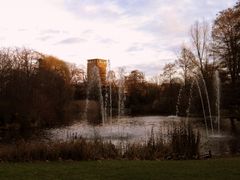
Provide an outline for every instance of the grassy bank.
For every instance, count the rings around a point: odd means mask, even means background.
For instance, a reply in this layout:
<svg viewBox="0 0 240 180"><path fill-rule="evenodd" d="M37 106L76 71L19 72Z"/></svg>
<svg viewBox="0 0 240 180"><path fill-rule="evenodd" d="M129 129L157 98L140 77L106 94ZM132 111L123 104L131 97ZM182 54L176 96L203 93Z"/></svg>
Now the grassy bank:
<svg viewBox="0 0 240 180"><path fill-rule="evenodd" d="M182 179L228 179L235 180L240 179L240 158L227 158L225 159L199 160L183 161L98 161L58 162L46 162L24 163L0 163L0 180L9 179L79 179L105 179L144 179Z"/></svg>

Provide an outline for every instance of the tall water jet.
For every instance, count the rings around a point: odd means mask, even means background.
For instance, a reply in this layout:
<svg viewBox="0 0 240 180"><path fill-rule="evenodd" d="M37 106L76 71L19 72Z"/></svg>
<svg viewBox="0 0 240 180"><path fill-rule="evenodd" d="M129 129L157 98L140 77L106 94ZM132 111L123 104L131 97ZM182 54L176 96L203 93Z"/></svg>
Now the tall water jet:
<svg viewBox="0 0 240 180"><path fill-rule="evenodd" d="M110 120L112 120L112 82L110 82L109 87L109 112Z"/></svg>
<svg viewBox="0 0 240 180"><path fill-rule="evenodd" d="M194 81L192 81L190 86L189 97L188 102L188 106L186 110L187 124L189 120L189 119L191 104L192 100L192 96L194 84Z"/></svg>
<svg viewBox="0 0 240 180"><path fill-rule="evenodd" d="M104 104L102 92L102 85L100 77L99 68L95 66L94 69L94 73L93 73L96 78L99 91L98 90L99 94L99 98L101 110L101 115L102 123L106 122L105 121L105 117Z"/></svg>
<svg viewBox="0 0 240 180"><path fill-rule="evenodd" d="M85 105L84 116L84 120L87 120L88 119L87 112L88 114L89 102L89 85L87 82L86 95L86 100Z"/></svg>
<svg viewBox="0 0 240 180"><path fill-rule="evenodd" d="M214 84L216 93L216 99L215 103L216 107L216 111L217 125L218 134L220 134L220 97L221 99L220 94L220 81L219 72L217 69L215 72Z"/></svg>
<svg viewBox="0 0 240 180"><path fill-rule="evenodd" d="M124 107L125 95L124 91L125 81L125 75L124 77L125 69L123 68L119 68L119 73L118 71L119 75L118 88L118 120L123 114L124 116Z"/></svg>
<svg viewBox="0 0 240 180"><path fill-rule="evenodd" d="M110 60L108 60L108 72L107 79L109 86L109 117L111 121L112 119L112 84L114 77L114 73L115 72L111 71L111 67Z"/></svg>
<svg viewBox="0 0 240 180"><path fill-rule="evenodd" d="M121 82L119 83L118 92L118 118L120 118L123 114L124 116L124 103L125 99L124 90L123 82Z"/></svg>
<svg viewBox="0 0 240 180"><path fill-rule="evenodd" d="M178 95L176 107L176 116L178 116L180 111L179 110L180 103L181 99L182 92L183 90L183 86L181 86L179 90Z"/></svg>
<svg viewBox="0 0 240 180"><path fill-rule="evenodd" d="M104 114L103 112L104 116L104 120L106 120L108 117L108 102L109 98L108 95L109 97L108 90L109 89L105 89L105 91L104 96L105 94L104 103Z"/></svg>
<svg viewBox="0 0 240 180"><path fill-rule="evenodd" d="M194 78L195 81L197 86L200 98L203 111L204 120L205 124L206 132L207 138L208 136L208 128L206 116L204 103L202 94L201 89L199 84L198 79Z"/></svg>
<svg viewBox="0 0 240 180"><path fill-rule="evenodd" d="M86 106L85 111L87 120L92 119L88 116L90 107L89 106L89 99L96 101L98 101L98 102L100 106L100 117L103 123L104 123L105 117L104 109L104 105L102 93L102 86L99 74L99 70L98 67L94 66L92 69L91 77L89 78L87 86L87 91ZM96 121L95 118L94 121Z"/></svg>
<svg viewBox="0 0 240 180"><path fill-rule="evenodd" d="M105 122L106 116L107 115L106 110L107 103L105 102L108 97L106 90L106 67L107 65L106 60L98 59L92 59L88 60L88 69L87 75L88 73L87 89L87 93L85 112L87 120L89 120L94 123L99 123L99 119L103 123ZM104 91L104 96L103 94Z"/></svg>
<svg viewBox="0 0 240 180"><path fill-rule="evenodd" d="M200 73L201 78L202 80L205 93L207 101L209 115L211 127L212 134L214 134L213 129L213 122L212 118L211 109L209 98L209 96L205 80L202 73Z"/></svg>

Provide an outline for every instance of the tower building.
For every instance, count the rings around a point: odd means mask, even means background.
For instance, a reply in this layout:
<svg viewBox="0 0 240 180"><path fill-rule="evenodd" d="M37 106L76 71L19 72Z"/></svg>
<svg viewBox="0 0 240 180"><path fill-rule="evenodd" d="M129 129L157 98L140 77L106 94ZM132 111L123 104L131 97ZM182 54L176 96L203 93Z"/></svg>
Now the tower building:
<svg viewBox="0 0 240 180"><path fill-rule="evenodd" d="M88 81L91 81L91 78L95 78L97 77L92 77L92 76L94 69L95 68L97 67L99 71L99 75L101 80L101 84L102 82L103 86L106 82L106 72L107 64L107 60L101 59L90 59L88 60L87 69L87 75Z"/></svg>

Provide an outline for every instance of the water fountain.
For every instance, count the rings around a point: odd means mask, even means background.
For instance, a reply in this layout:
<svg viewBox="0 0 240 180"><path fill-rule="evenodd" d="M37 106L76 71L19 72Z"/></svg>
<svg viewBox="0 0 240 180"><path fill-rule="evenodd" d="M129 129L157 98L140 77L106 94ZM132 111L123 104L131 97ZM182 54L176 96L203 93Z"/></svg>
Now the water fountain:
<svg viewBox="0 0 240 180"><path fill-rule="evenodd" d="M194 85L194 81L192 81L190 87L189 95L188 104L186 111L187 121L188 123L190 112L191 103L193 90Z"/></svg>
<svg viewBox="0 0 240 180"><path fill-rule="evenodd" d="M102 90L102 85L100 76L99 72L99 68L96 66L95 65L92 69L92 72L90 73L90 77L88 77L87 92L85 111L85 118L88 120L92 121L96 123L95 120L89 117L90 101L90 99L98 102L100 106L100 114L101 122L104 123L106 115L104 105L105 104L104 101Z"/></svg>
<svg viewBox="0 0 240 180"><path fill-rule="evenodd" d="M179 90L177 101L176 106L176 116L180 115L179 114L179 108L181 100L182 90L183 92L183 86L181 86Z"/></svg>
<svg viewBox="0 0 240 180"><path fill-rule="evenodd" d="M113 72L111 71L111 67L110 60L108 60L108 73L107 80L109 84L109 117L111 121L112 119L112 83L114 76Z"/></svg>
<svg viewBox="0 0 240 180"><path fill-rule="evenodd" d="M101 122L105 122L107 120L111 120L113 115L113 109L112 86L115 76L115 75L113 71L112 72L110 66L110 62L108 59L108 63L104 68L106 69L101 69L101 63L100 65L96 63L95 59L92 61L90 61L90 65L88 67L88 79L86 97L86 103L84 114L85 119L90 120L88 114L93 115L89 113L89 109L91 109L91 105L90 104L91 100L93 100L98 103L99 103L100 107L100 116ZM124 116L124 103L125 99L124 84L125 83L124 68L119 68L118 92L118 110L117 114L119 119L123 114ZM103 72L107 72L107 73L103 75ZM104 63L106 63L106 60L104 60Z"/></svg>
<svg viewBox="0 0 240 180"><path fill-rule="evenodd" d="M220 134L220 81L219 72L217 69L215 72L215 82L216 98L216 104L215 102L216 106L217 121L218 127L217 126L218 131L218 134Z"/></svg>
<svg viewBox="0 0 240 180"><path fill-rule="evenodd" d="M124 115L124 98L125 100L124 94L124 90L122 85L121 84L120 82L120 86L118 88L118 118L121 118L122 115Z"/></svg>
<svg viewBox="0 0 240 180"><path fill-rule="evenodd" d="M199 79L198 77L197 79L196 75L193 75L193 80L191 84L189 95L189 97L188 108L186 109L187 119L188 122L190 110L192 97L192 92L194 85L195 84L196 84L198 91L198 93L200 97L203 114L204 121L206 132L207 138L209 135L208 130L208 126L206 112L206 107L204 103L204 99L201 87L199 81L200 78L202 82L203 83L204 93L206 98L207 104L207 108L208 110L211 127L211 132L212 132L211 136L215 136L214 134L214 130L212 116L211 110L209 97L207 89L206 83L202 75L201 74ZM218 134L220 134L220 82L219 73L220 72L216 71L214 77L214 85L216 93L216 98L215 102L216 108L217 130ZM180 94L182 90L180 88L179 92ZM177 102L177 106L181 103ZM178 95L178 99L180 96L182 95ZM180 101L179 98L178 101Z"/></svg>
<svg viewBox="0 0 240 180"><path fill-rule="evenodd" d="M221 123L220 121L221 117L220 112L220 97L221 99L220 95L221 85L219 74L219 72L220 71L216 70L214 76L214 83L215 99L215 121L217 125L217 134L215 134L211 137L216 138L221 138L223 136L220 131L220 127Z"/></svg>
<svg viewBox="0 0 240 180"><path fill-rule="evenodd" d="M200 73L200 79L202 80L205 93L205 94L207 101L209 115L211 126L212 136L214 134L213 129L213 122L212 118L211 109L209 98L209 96L205 80L202 73Z"/></svg>
<svg viewBox="0 0 240 180"><path fill-rule="evenodd" d="M197 78L194 78L194 80L197 86L200 98L203 112L204 119L206 131L207 138L208 136L208 128L206 116L204 103L202 94L200 86Z"/></svg>
<svg viewBox="0 0 240 180"><path fill-rule="evenodd" d="M118 119L120 119L123 114L124 116L124 103L126 98L125 96L125 92L124 92L125 90L124 85L125 87L124 83L125 85L124 68L119 68L119 74L118 89Z"/></svg>
<svg viewBox="0 0 240 180"><path fill-rule="evenodd" d="M188 105L186 109L186 121L189 122L190 109L191 107L192 96L194 84L197 86L199 96L200 96L201 103L203 115L204 121L206 132L207 138L209 134L208 131L208 127L207 120L206 111L205 107L204 102L202 91L200 86L198 78L196 76L192 76L193 78L192 82L191 83L189 92ZM181 88L179 90L176 106L176 116L180 115L179 114L179 107L181 103L181 98L183 90L183 86L181 86Z"/></svg>

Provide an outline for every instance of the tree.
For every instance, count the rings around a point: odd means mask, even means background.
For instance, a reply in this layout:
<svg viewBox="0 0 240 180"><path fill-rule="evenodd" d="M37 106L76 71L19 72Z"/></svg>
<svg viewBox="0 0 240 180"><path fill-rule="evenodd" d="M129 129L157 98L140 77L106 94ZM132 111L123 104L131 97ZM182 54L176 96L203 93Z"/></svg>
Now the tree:
<svg viewBox="0 0 240 180"><path fill-rule="evenodd" d="M214 47L213 49L215 54L217 55L219 59L222 63L224 67L227 67L229 73L231 78L231 83L234 87L240 76L240 8L239 1L238 3L234 8L230 8L220 12L215 21L212 30L212 35L214 43L213 45Z"/></svg>
<svg viewBox="0 0 240 180"><path fill-rule="evenodd" d="M180 67L182 71L182 75L184 80L184 86L186 87L187 80L189 79L189 73L194 67L194 62L196 61L195 58L194 54L192 53L190 49L189 49L185 46L183 45L182 47L180 56L176 62L176 64Z"/></svg>
<svg viewBox="0 0 240 180"><path fill-rule="evenodd" d="M175 75L176 71L176 65L173 63L169 63L165 65L163 69L163 76L167 78L168 79L170 84L172 83L173 76Z"/></svg>
<svg viewBox="0 0 240 180"><path fill-rule="evenodd" d="M38 102L39 116L43 117L48 121L44 122L49 125L56 124L54 123L65 121L67 113L66 112L66 108L68 104L72 98L72 88L70 85L70 73L67 64L63 61L55 57L46 55L39 59L38 82L39 80L38 87L39 94L38 98Z"/></svg>
<svg viewBox="0 0 240 180"><path fill-rule="evenodd" d="M71 63L68 63L67 65L69 70L70 82L73 85L79 85L77 84L81 83L85 81L85 74L84 70L75 64Z"/></svg>
<svg viewBox="0 0 240 180"><path fill-rule="evenodd" d="M46 56L46 55L42 57L44 58L39 59L39 69L42 70L56 73L58 76L62 76L61 77L64 81L69 83L70 81L70 74L69 69L66 63L63 61L53 56Z"/></svg>
<svg viewBox="0 0 240 180"><path fill-rule="evenodd" d="M232 117L239 117L239 113L235 113L240 109L239 105L240 103L240 92L239 94L240 88L240 1L238 0L237 4L233 7L222 11L218 14L214 22L212 30L213 44L213 51L219 63L219 66L222 83L222 87L221 91L223 95L221 100L222 102L222 108L228 109ZM231 86L229 89L229 83Z"/></svg>
<svg viewBox="0 0 240 180"><path fill-rule="evenodd" d="M15 123L25 128L33 125L36 126L42 126L54 124L64 119L66 114L66 107L71 98L71 89L69 81L69 72L66 64L62 61L56 58L44 55L35 51L27 49L21 49L17 48L13 49L0 49L0 121L2 124Z"/></svg>
<svg viewBox="0 0 240 180"><path fill-rule="evenodd" d="M3 97L5 95L6 91L6 87L9 81L9 79L10 77L13 64L13 62L10 57L11 55L10 49L1 49L0 52L0 96Z"/></svg>
<svg viewBox="0 0 240 180"><path fill-rule="evenodd" d="M35 51L27 49L20 49L16 48L14 49L9 48L5 49L0 49L0 65L1 63L0 72L0 118L2 123L7 123L11 122L18 123L25 126L25 125L29 124L34 114L33 111L33 104L35 99L34 97L36 94L36 88L35 83L38 63L37 60L41 55ZM18 116L18 118L15 117Z"/></svg>
<svg viewBox="0 0 240 180"><path fill-rule="evenodd" d="M193 48L193 52L195 56L195 64L198 68L200 71L200 72L204 77L205 79L206 75L206 69L209 63L209 59L210 41L210 37L209 28L207 22L203 21L203 22L196 21L195 24L192 25L191 30L191 37Z"/></svg>
<svg viewBox="0 0 240 180"><path fill-rule="evenodd" d="M127 78L127 80L129 83L137 85L137 83L143 83L145 80L144 73L138 70L133 70L133 72L132 70L130 74Z"/></svg>
<svg viewBox="0 0 240 180"><path fill-rule="evenodd" d="M144 104L146 101L146 95L145 78L143 72L142 72L138 70L133 70L126 78L126 83L125 81L127 92L128 101L128 105L131 108L133 113L141 112L141 108L140 106Z"/></svg>
<svg viewBox="0 0 240 180"><path fill-rule="evenodd" d="M155 75L151 77L150 82L154 84L159 85L162 83L162 74L158 75Z"/></svg>

